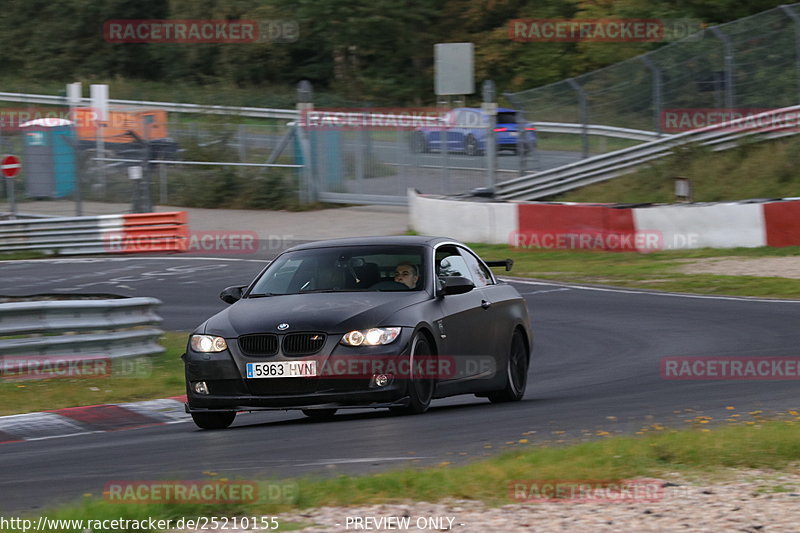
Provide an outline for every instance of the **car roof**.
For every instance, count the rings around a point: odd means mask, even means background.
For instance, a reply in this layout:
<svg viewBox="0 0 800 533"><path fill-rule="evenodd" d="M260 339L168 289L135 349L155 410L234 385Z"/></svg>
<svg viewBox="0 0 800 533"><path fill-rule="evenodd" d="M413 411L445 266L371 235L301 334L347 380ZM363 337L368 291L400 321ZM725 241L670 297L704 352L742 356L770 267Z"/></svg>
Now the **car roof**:
<svg viewBox="0 0 800 533"><path fill-rule="evenodd" d="M290 248L286 251L304 250L308 249L333 247L372 245L423 246L432 247L443 242L454 242L458 244L463 244L451 238L441 237L410 235L403 236L358 237L334 239L318 241L300 244Z"/></svg>

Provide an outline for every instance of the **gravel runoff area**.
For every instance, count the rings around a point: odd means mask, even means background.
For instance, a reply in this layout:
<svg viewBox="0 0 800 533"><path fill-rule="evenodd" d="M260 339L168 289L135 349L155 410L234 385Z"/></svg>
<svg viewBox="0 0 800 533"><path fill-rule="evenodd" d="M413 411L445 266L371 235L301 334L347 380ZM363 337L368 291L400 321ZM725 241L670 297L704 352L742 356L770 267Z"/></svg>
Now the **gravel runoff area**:
<svg viewBox="0 0 800 533"><path fill-rule="evenodd" d="M768 277L780 277L800 279L800 256L780 257L736 258L729 257L686 260L687 264L683 265L680 270L686 274L699 274L703 273L723 275L738 275ZM800 530L800 524L797 529Z"/></svg>
<svg viewBox="0 0 800 533"><path fill-rule="evenodd" d="M567 499L559 502L509 504L497 507L489 507L481 502L466 500L452 500L440 503L399 503L345 507L323 507L279 515L280 524L291 522L301 525L297 532L309 533L361 531L450 531L468 533L507 532L511 533L520 531L585 533L604 532L750 532L754 533L795 532L800 531L800 470L796 466L785 472L758 470L724 471L715 475L716 481L687 481L679 474L668 474L647 482L663 488L658 497L648 501L629 502L611 501L578 502Z"/></svg>

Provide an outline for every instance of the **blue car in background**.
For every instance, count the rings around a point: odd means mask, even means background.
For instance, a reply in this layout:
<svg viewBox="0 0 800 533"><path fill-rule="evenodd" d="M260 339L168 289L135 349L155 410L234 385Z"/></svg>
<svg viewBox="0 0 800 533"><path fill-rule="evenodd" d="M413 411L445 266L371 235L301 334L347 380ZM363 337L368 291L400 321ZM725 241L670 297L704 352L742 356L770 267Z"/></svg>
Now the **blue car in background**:
<svg viewBox="0 0 800 533"><path fill-rule="evenodd" d="M447 151L476 155L485 154L489 117L479 108L455 108L447 113L441 120L441 125L417 128L411 135L410 144L412 151L422 153L442 150L442 138L446 139ZM534 124L528 122L518 123L518 110L505 108L497 108L497 124L494 128L497 150L511 150L516 153L520 144L526 153L536 146L536 136Z"/></svg>

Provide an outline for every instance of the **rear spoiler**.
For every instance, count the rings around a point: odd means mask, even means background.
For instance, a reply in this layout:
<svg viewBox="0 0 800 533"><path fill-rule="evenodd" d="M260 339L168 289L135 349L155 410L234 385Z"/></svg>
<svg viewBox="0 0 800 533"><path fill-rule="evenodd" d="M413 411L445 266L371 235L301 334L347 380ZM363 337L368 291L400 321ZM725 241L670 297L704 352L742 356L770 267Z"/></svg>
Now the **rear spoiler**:
<svg viewBox="0 0 800 533"><path fill-rule="evenodd" d="M486 265L490 267L504 267L506 271L510 271L514 263L514 259L505 259L503 260L485 261Z"/></svg>

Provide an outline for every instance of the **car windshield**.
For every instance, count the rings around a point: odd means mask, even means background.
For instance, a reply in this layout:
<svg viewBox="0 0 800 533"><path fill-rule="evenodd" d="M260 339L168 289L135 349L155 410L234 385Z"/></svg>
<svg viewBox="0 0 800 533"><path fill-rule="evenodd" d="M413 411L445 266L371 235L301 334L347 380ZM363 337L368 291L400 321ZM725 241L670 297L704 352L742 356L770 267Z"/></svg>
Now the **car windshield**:
<svg viewBox="0 0 800 533"><path fill-rule="evenodd" d="M254 297L319 292L388 291L408 291L421 290L424 282L423 248L411 246L354 246L348 247L308 249L285 253L275 260L258 280L247 297Z"/></svg>

